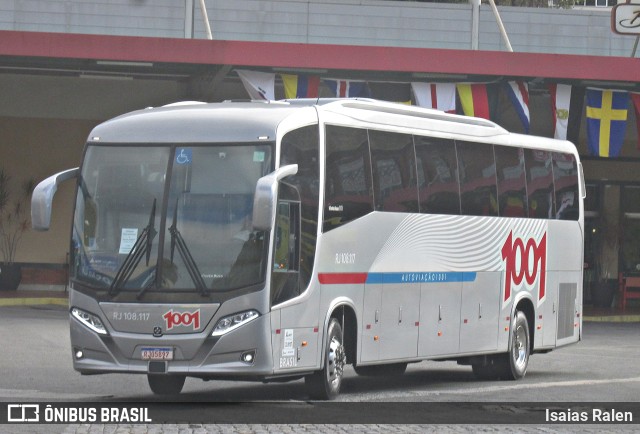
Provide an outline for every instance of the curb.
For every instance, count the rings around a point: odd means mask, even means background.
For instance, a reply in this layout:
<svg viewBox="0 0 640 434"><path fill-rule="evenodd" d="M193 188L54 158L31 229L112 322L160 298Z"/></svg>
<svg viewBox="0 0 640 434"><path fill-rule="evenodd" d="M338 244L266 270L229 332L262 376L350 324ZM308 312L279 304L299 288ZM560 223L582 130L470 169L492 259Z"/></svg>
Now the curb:
<svg viewBox="0 0 640 434"><path fill-rule="evenodd" d="M69 302L67 298L53 297L39 297L37 298L32 297L28 298L0 298L0 307L7 306L26 306L49 305L68 306Z"/></svg>

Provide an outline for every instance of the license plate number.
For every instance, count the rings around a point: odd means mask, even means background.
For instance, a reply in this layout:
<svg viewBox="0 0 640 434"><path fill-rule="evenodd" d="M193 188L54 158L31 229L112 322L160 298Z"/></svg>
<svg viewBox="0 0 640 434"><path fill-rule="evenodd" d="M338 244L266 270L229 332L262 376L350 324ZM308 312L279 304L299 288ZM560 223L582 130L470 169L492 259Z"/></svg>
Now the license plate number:
<svg viewBox="0 0 640 434"><path fill-rule="evenodd" d="M169 347L143 347L141 351L141 356L143 360L173 360L173 348Z"/></svg>

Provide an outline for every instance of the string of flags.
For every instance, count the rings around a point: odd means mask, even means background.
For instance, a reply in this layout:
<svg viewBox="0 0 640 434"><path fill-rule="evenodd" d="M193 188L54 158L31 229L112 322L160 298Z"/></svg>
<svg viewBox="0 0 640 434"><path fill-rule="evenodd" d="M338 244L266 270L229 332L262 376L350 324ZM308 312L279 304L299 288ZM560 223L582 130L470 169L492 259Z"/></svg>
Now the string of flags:
<svg viewBox="0 0 640 434"><path fill-rule="evenodd" d="M280 74L284 88L285 99L308 98L317 98L323 84L334 97L366 97L389 100L382 86L401 86L402 90L392 91L396 102L421 106L451 113L456 113L488 119L496 119L498 93L500 86L509 98L526 134L530 133L531 117L529 109L529 85L523 81L509 81L502 83L431 83L427 82L395 83L369 82L362 80L354 80L323 78L311 75ZM626 129L629 104L633 105L640 138L640 93L594 88L585 88L558 83L549 85L554 138L577 142L584 103L586 99L587 144L590 155L602 157L616 157L620 155ZM251 99L275 99L275 73L244 70L236 70Z"/></svg>

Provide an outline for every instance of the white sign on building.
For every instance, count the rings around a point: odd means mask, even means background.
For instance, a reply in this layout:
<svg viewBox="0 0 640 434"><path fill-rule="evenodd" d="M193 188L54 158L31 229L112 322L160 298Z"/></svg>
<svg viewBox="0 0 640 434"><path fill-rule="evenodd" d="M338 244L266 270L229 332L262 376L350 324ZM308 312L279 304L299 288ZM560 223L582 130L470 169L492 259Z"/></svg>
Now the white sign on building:
<svg viewBox="0 0 640 434"><path fill-rule="evenodd" d="M612 31L618 34L640 35L640 4L635 3L625 3L616 5L612 8L611 23Z"/></svg>

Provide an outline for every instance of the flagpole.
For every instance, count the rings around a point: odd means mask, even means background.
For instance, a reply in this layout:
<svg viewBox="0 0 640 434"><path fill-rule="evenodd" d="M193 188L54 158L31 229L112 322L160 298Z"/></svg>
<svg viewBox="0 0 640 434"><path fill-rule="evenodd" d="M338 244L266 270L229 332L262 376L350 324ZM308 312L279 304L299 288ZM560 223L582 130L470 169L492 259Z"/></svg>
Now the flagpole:
<svg viewBox="0 0 640 434"><path fill-rule="evenodd" d="M481 0L469 0L471 5L472 13L472 35L471 50L479 50L479 22L480 8Z"/></svg>
<svg viewBox="0 0 640 434"><path fill-rule="evenodd" d="M212 40L212 34L210 25L206 8L205 1L206 0L200 0L200 4L206 31L207 39Z"/></svg>
<svg viewBox="0 0 640 434"><path fill-rule="evenodd" d="M497 23L499 28L500 32L509 52L513 52L514 51L510 43L509 39L497 8L494 0L489 0L492 9Z"/></svg>

